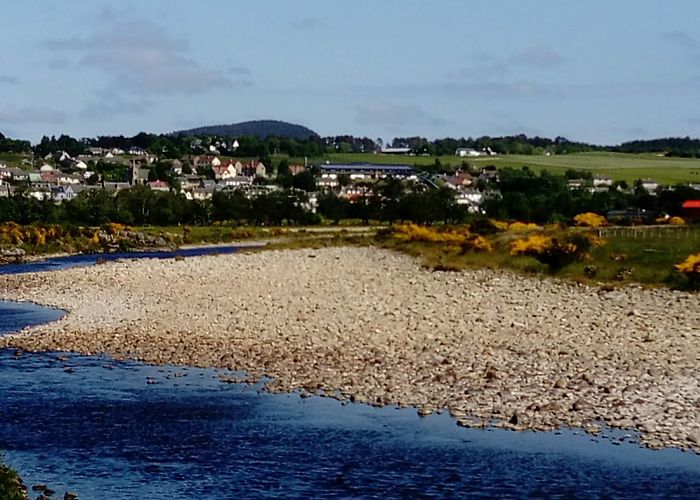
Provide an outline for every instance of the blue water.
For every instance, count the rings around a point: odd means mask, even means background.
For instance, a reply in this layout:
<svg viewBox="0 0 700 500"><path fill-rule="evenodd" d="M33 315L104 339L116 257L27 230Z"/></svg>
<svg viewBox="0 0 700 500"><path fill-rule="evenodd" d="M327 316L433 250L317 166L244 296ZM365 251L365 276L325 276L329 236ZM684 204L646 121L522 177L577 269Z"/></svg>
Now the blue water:
<svg viewBox="0 0 700 500"><path fill-rule="evenodd" d="M51 258L24 263L0 265L0 274L14 274L34 272L52 271L72 267L78 267L92 265L99 261L113 261L119 259L132 259L153 258L160 259L173 258L177 256L188 257L217 254L230 254L240 250L241 246L227 245L211 247L203 247L147 252L123 252L91 254L82 254Z"/></svg>
<svg viewBox="0 0 700 500"><path fill-rule="evenodd" d="M677 450L652 451L640 447L619 433L599 439L574 431L543 433L463 429L444 414L420 419L415 411L342 404L332 399L266 394L255 386L221 383L220 371L178 367L161 367L60 353L30 354L0 349L0 446L7 462L19 469L28 484L48 483L62 495L65 490L77 491L82 499L210 499L252 497L406 497L639 498L700 498L700 456ZM10 331L30 323L57 319L62 312L25 304L0 303L0 332Z"/></svg>

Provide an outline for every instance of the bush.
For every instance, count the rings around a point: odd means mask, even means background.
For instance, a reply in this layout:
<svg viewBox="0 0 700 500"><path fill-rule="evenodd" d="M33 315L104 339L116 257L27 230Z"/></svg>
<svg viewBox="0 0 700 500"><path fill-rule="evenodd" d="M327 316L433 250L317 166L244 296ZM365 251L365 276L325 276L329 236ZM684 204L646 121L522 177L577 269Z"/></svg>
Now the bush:
<svg viewBox="0 0 700 500"><path fill-rule="evenodd" d="M4 500L26 500L28 497L26 493L26 489L21 479L15 470L1 463L0 464L0 497Z"/></svg>
<svg viewBox="0 0 700 500"><path fill-rule="evenodd" d="M685 277L686 277L691 288L700 288L700 253L690 255L682 262L674 266L676 271Z"/></svg>
<svg viewBox="0 0 700 500"><path fill-rule="evenodd" d="M393 236L397 239L404 241L413 241L437 243L445 243L453 245L463 245L471 235L468 230L443 229L439 230L435 228L413 224L397 224L393 226Z"/></svg>
<svg viewBox="0 0 700 500"><path fill-rule="evenodd" d="M470 231L479 235L490 235L495 234L502 231L503 229L498 227L492 220L484 218L479 218L470 223L469 227Z"/></svg>
<svg viewBox="0 0 700 500"><path fill-rule="evenodd" d="M477 235L467 240L462 244L462 250L466 252L467 251L484 252L489 252L493 251L493 247L491 243L488 239L481 235Z"/></svg>
<svg viewBox="0 0 700 500"><path fill-rule="evenodd" d="M533 223L525 223L518 221L511 223L506 227L509 232L523 232L535 230L540 230L543 228Z"/></svg>
<svg viewBox="0 0 700 500"><path fill-rule="evenodd" d="M587 212L579 214L574 217L574 221L578 227L579 226L595 228L603 226L607 224L606 218L598 214L591 212Z"/></svg>
<svg viewBox="0 0 700 500"><path fill-rule="evenodd" d="M109 223L103 224L102 228L103 228L106 233L110 235L115 235L119 234L124 231L127 230L127 226L123 224L111 222Z"/></svg>
<svg viewBox="0 0 700 500"><path fill-rule="evenodd" d="M539 233L511 242L511 255L523 255L532 256L540 262L548 266L551 272L555 272L575 261L586 258L588 250L594 246L602 246L605 242L591 234L578 233L550 235Z"/></svg>

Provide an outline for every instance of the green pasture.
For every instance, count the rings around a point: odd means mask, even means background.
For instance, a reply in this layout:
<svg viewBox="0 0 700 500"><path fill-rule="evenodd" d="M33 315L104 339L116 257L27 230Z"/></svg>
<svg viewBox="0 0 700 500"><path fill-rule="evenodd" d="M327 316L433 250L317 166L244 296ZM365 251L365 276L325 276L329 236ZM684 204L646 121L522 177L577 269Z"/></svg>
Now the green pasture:
<svg viewBox="0 0 700 500"><path fill-rule="evenodd" d="M0 153L0 164L6 165L8 167L20 167L22 163L22 160L26 159L30 159L31 157L30 155L26 155L11 153Z"/></svg>
<svg viewBox="0 0 700 500"><path fill-rule="evenodd" d="M391 155L367 153L329 154L321 158L308 159L312 163L350 163L361 162L385 164L432 165L437 158L443 166L457 167L464 163L477 168L488 165L493 165L499 168L520 168L527 166L537 172L546 170L554 174L563 174L567 169L584 170L611 177L615 180L624 180L631 183L637 179L650 178L662 184L691 183L700 183L700 159L669 158L652 154L632 154L600 152L560 155L505 155L471 158L461 158L454 156L443 156L435 157ZM303 163L303 158L291 158L290 162Z"/></svg>

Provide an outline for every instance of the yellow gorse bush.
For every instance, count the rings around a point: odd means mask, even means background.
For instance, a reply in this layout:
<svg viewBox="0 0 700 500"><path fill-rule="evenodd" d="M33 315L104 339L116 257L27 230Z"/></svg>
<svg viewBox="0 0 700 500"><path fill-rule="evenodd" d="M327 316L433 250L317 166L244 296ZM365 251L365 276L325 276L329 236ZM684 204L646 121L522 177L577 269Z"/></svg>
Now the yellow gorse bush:
<svg viewBox="0 0 700 500"><path fill-rule="evenodd" d="M540 230L543 228L533 223L525 223L517 221L509 224L508 223L507 230L511 232L520 232L536 230Z"/></svg>
<svg viewBox="0 0 700 500"><path fill-rule="evenodd" d="M606 218L598 214L591 212L587 212L579 214L574 217L574 221L577 226L596 228L607 224Z"/></svg>
<svg viewBox="0 0 700 500"><path fill-rule="evenodd" d="M412 224L397 224L393 226L393 236L398 240L410 242L418 242L441 243L456 247L460 247L465 251L487 252L494 250L491 242L484 236L472 234L466 227L450 228L437 228Z"/></svg>
<svg viewBox="0 0 700 500"><path fill-rule="evenodd" d="M542 263L548 265L551 270L557 270L576 260L586 259L588 249L594 246L603 246L606 242L592 233L573 232L549 235L544 233L531 234L527 238L523 238L513 241L510 246L512 256L521 255L532 256Z"/></svg>
<svg viewBox="0 0 700 500"><path fill-rule="evenodd" d="M417 241L439 243L445 243L457 245L463 244L470 235L467 229L460 231L450 229L441 231L432 227L422 226L415 224L396 224L393 228L393 233L396 238L403 241Z"/></svg>
<svg viewBox="0 0 700 500"><path fill-rule="evenodd" d="M483 236L477 234L477 236L467 241L462 247L467 250L472 250L478 252L489 252L493 251L493 246L489 240Z"/></svg>
<svg viewBox="0 0 700 500"><path fill-rule="evenodd" d="M686 223L684 219L680 217L676 216L669 218L668 223L671 225L685 225Z"/></svg>
<svg viewBox="0 0 700 500"><path fill-rule="evenodd" d="M91 228L67 227L52 225L43 226L37 225L22 226L14 222L0 223L0 244L5 245L31 245L38 247L56 243L62 244L68 242L74 242L82 238L87 238L90 244L95 245L100 242L99 233ZM115 223L114 228L110 229L105 228L105 232L116 231L120 230L121 225Z"/></svg>
<svg viewBox="0 0 700 500"><path fill-rule="evenodd" d="M508 228L509 224L507 222L501 221L494 219L488 219L496 228L502 231L504 231L508 230Z"/></svg>
<svg viewBox="0 0 700 500"><path fill-rule="evenodd" d="M700 253L689 255L684 261L680 263L675 265L675 269L689 278L693 279L700 280Z"/></svg>
<svg viewBox="0 0 700 500"><path fill-rule="evenodd" d="M99 245L100 241L99 234L98 232L94 232L94 233L89 240L89 243L94 246L95 246Z"/></svg>
<svg viewBox="0 0 700 500"><path fill-rule="evenodd" d="M534 234L522 239L515 240L511 244L511 255L532 255L541 254L553 248L554 244L552 238L544 234Z"/></svg>

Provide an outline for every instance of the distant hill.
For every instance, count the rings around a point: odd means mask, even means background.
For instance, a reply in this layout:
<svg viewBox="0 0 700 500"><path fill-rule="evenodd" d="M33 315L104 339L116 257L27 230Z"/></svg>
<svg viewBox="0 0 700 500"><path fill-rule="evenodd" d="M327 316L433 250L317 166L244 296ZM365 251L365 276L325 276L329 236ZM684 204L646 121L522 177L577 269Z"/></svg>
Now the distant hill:
<svg viewBox="0 0 700 500"><path fill-rule="evenodd" d="M206 126L173 132L173 135L184 135L188 136L207 135L214 135L230 137L252 136L256 136L262 139L272 136L286 137L293 139L306 139L319 135L307 127L282 121L272 120L257 120L225 125L220 125Z"/></svg>

